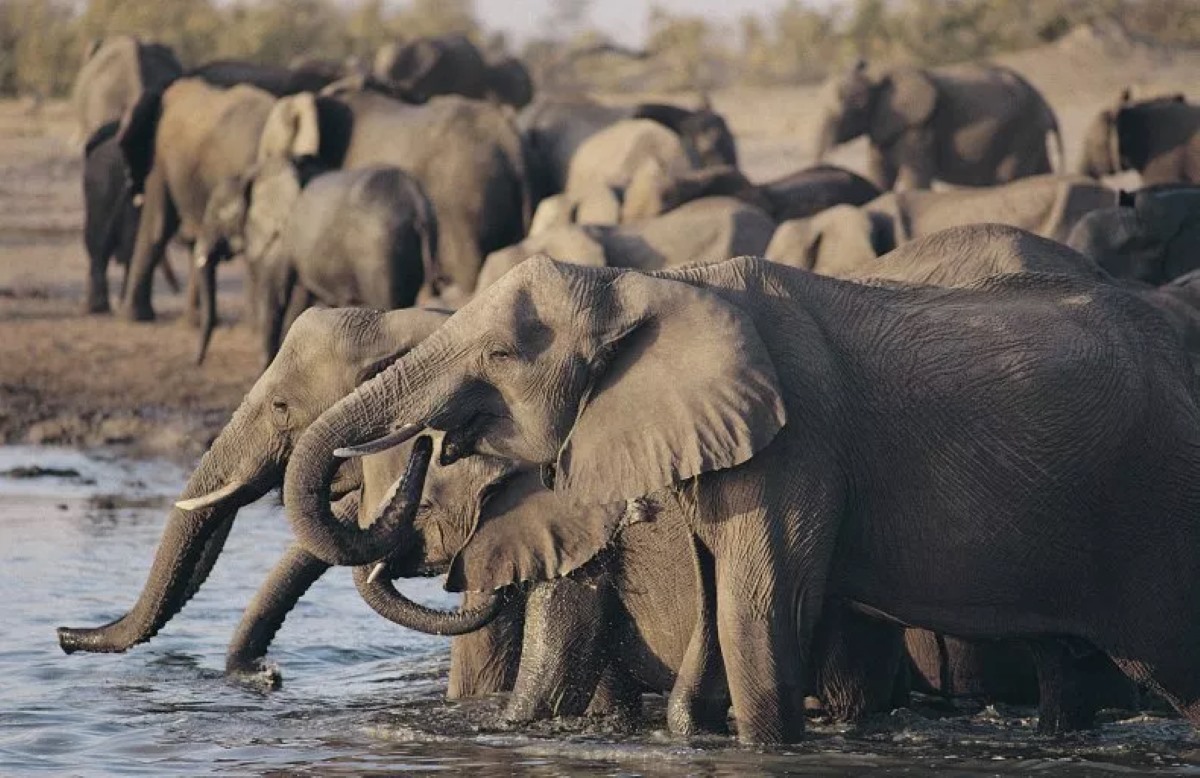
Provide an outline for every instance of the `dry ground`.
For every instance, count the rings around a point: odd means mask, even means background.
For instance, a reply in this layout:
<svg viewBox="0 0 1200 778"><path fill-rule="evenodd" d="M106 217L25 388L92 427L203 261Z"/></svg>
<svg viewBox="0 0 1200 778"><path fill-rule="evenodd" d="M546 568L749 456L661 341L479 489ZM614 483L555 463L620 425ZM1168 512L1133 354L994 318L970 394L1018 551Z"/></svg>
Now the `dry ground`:
<svg viewBox="0 0 1200 778"><path fill-rule="evenodd" d="M188 459L201 452L252 383L257 371L254 342L244 327L223 327L216 335L205 366L192 365L195 334L181 322L182 297L170 294L156 277L158 322L137 325L108 316L81 315L85 257L80 237L82 218L79 153L66 143L72 129L65 105L53 103L34 116L23 103L0 104L0 443L34 442L86 447L116 444L134 453ZM1068 163L1073 166L1085 124L1127 84L1141 93L1181 91L1200 99L1200 52L1166 52L1116 36L1081 29L1054 45L1001 58L1041 88L1057 111L1066 138ZM713 95L717 109L725 113L739 139L744 166L751 176L762 181L811 163L812 113L816 87L801 87L727 90ZM240 315L240 270L226 266L223 273L221 308L230 322ZM838 150L832 161L861 169L864 147L860 141ZM1136 176L1124 175L1111 183L1136 187ZM182 273L186 259L177 252L173 264ZM114 291L119 283L119 268L109 274Z"/></svg>

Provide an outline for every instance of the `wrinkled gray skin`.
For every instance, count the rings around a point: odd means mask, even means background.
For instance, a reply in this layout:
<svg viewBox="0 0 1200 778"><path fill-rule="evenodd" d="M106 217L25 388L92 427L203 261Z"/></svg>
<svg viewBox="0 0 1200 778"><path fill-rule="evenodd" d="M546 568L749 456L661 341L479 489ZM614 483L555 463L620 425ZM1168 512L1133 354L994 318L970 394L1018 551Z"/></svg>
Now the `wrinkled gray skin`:
<svg viewBox="0 0 1200 778"><path fill-rule="evenodd" d="M198 360L202 361L216 321L215 273L218 262L240 252L245 257L253 280L249 287L263 351L264 366L270 362L295 318L314 302L330 307L362 306L384 311L414 305L424 284L433 294L438 290L437 224L433 209L419 184L399 168L378 166L348 171L317 172L312 178L307 169L287 159L271 158L259 163L246 174L219 186L210 198L195 251L196 264L201 267L201 297L204 312Z"/></svg>
<svg viewBox="0 0 1200 778"><path fill-rule="evenodd" d="M132 111L118 138L129 169L132 194L145 196L128 278L119 313L127 319L148 320L155 318L151 302L151 282L154 269L162 260L167 243L177 234L188 245L198 238L209 198L218 185L249 170L256 158L261 133L275 100L269 93L244 84L227 89L214 87L199 79L185 78L174 82L163 92L147 92Z"/></svg>
<svg viewBox="0 0 1200 778"><path fill-rule="evenodd" d="M616 122L628 119L650 119L670 129L680 137L690 157L698 166L737 165L736 143L723 117L706 104L695 111L665 104L645 103L632 106L608 106L587 98L539 98L522 110L518 117L518 126L530 153L530 171L536 200L561 192L565 189L571 162L578 148L591 136Z"/></svg>
<svg viewBox="0 0 1200 778"><path fill-rule="evenodd" d="M659 215L696 199L715 196L733 197L760 208L777 221L804 218L836 205L863 205L883 194L875 185L851 171L828 165L820 165L800 170L760 185L752 184L742 172L731 166L708 167L674 176L658 165L645 165L638 169L622 195L621 222L627 222Z"/></svg>
<svg viewBox="0 0 1200 778"><path fill-rule="evenodd" d="M925 69L901 66L879 74L869 73L865 62L859 62L847 72L833 75L821 90L817 147L819 159L837 145L866 134L870 141L868 166L872 180L884 190L928 189L934 180L957 185L978 186L993 185L1052 171L1047 149L1047 133L1054 133L1061 159L1062 141L1054 111L1037 90L1011 69L996 66L967 64Z"/></svg>
<svg viewBox="0 0 1200 778"><path fill-rule="evenodd" d="M1127 91L1115 109L1104 110L1096 116L1086 131L1078 169L1081 174L1097 177L1115 174L1125 170L1137 170L1146 186L1177 183L1200 184L1200 106L1188 104L1182 95L1131 102Z"/></svg>
<svg viewBox="0 0 1200 778"><path fill-rule="evenodd" d="M188 509L172 508L145 585L133 609L114 622L97 628L60 628L59 641L64 651L122 652L153 637L181 609L208 576L239 509L280 486L297 436L309 423L348 392L431 333L447 319L446 313L413 309L385 313L354 309L307 311L299 317L270 367L264 372L199 463L180 495L181 502L194 501ZM354 492L361 483L361 468L345 468L334 497Z"/></svg>
<svg viewBox="0 0 1200 778"><path fill-rule="evenodd" d="M133 36L121 35L92 41L85 50L82 64L73 87L71 102L78 123L76 136L80 143L107 122L120 120L127 110L137 103L144 91L160 91L184 72L172 49L164 45L142 42Z"/></svg>
<svg viewBox="0 0 1200 778"><path fill-rule="evenodd" d="M809 218L782 223L765 253L769 259L838 278L869 268L877 257L907 242L948 228L983 222L1011 225L1054 240L1064 241L1078 222L1094 210L1111 207L1116 201L1116 192L1092 180L1080 177L1051 175L1032 177L994 187L949 191L916 191L887 193L859 208L836 206Z"/></svg>
<svg viewBox="0 0 1200 778"><path fill-rule="evenodd" d="M1200 187L1184 186L1163 186L1143 189L1133 195L1130 203L1097 210L1081 219L1067 238L1067 244L1089 257L1115 277L1160 285L1200 267Z"/></svg>
<svg viewBox="0 0 1200 778"><path fill-rule="evenodd" d="M568 225L552 227L515 245L489 255L480 274L480 289L487 288L515 266L538 253L575 264L627 268L650 271L689 264L718 262L737 256L762 254L775 231L775 223L759 209L742 201L726 197L709 197L692 201L662 216L616 227Z"/></svg>
<svg viewBox="0 0 1200 778"><path fill-rule="evenodd" d="M528 104L533 98L533 84L529 73L520 61L510 57L489 63L478 48L463 34L451 34L442 36L417 38L409 41L388 43L381 47L375 56L372 71L374 77L385 83L394 84L422 101L437 95L455 94L475 99L490 100L520 108Z"/></svg>
<svg viewBox="0 0 1200 778"><path fill-rule="evenodd" d="M454 96L437 97L418 107L402 103L370 89L357 89L348 85L333 85L321 95L302 94L278 100L263 130L259 158L318 156L331 167L354 169L377 165L401 167L418 181L434 206L438 222L438 259L447 279L465 293L473 291L478 270L486 253L519 241L528 225L532 207L529 195L524 154L518 133L502 107Z"/></svg>
<svg viewBox="0 0 1200 778"><path fill-rule="evenodd" d="M712 617L698 621L668 704L668 721L673 731L691 731L703 682L723 667L741 739L750 742L794 741L803 731L803 686L815 626L826 598L844 599L904 623L966 637L1062 636L1095 645L1136 681L1148 684L1194 722L1200 723L1200 684L1194 648L1200 643L1200 590L1185 572L1200 566L1200 484L1200 411L1193 400L1191 368L1159 313L1123 288L1069 277L1007 276L964 289L888 288L842 282L749 258L651 274L530 260L464 307L430 338L312 422L295 447L283 495L298 541L313 555L332 564L380 559L395 539L338 524L328 507L340 449L371 441L390 446L428 427L445 432L451 461L477 451L554 469L554 490L583 505L611 504L664 490L679 501L695 543L711 555ZM561 514L552 529L578 544L523 544L511 567L489 565L469 541L450 568L450 586L482 592L593 558L618 529L611 523ZM1027 235L1030 252L1061 252L1059 244ZM1104 581L1139 581L1114 590ZM915 522L924 541L912 543Z"/></svg>

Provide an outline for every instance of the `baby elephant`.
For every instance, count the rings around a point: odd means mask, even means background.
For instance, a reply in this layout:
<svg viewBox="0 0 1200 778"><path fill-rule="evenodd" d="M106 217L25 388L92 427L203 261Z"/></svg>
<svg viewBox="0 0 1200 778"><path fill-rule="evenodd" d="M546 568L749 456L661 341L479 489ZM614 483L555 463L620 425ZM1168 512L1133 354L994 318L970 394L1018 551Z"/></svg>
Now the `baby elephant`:
<svg viewBox="0 0 1200 778"><path fill-rule="evenodd" d="M249 278L247 298L250 319L260 331L264 365L271 361L292 322L305 309L317 302L330 307L358 306L386 310L413 306L424 285L435 295L440 286L437 259L437 223L432 205L419 183L400 168L382 166L328 172L310 162L268 158L245 175L225 181L214 190L207 206L195 254L200 276L203 322L197 360L202 363L216 320L216 264L239 253L246 257Z"/></svg>

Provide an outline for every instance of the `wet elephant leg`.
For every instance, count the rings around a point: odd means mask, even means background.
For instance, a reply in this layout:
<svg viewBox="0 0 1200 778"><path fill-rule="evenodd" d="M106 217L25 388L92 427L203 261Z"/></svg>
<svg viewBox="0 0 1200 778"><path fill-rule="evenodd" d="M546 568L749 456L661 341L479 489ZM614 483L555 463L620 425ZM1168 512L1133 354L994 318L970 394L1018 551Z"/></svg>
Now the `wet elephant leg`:
<svg viewBox="0 0 1200 778"><path fill-rule="evenodd" d="M607 657L602 642L607 626L611 583L608 574L603 572L592 575L580 574L535 585L528 593L520 665L513 693L504 715L504 721L514 724L555 716L579 716L585 712L603 672Z"/></svg>
<svg viewBox="0 0 1200 778"><path fill-rule="evenodd" d="M1027 641L1037 670L1039 690L1039 734L1056 735L1094 727L1097 708L1097 681L1103 670L1103 663L1108 663L1107 657L1089 647L1080 647L1065 639L1047 638Z"/></svg>
<svg viewBox="0 0 1200 778"><path fill-rule="evenodd" d="M585 715L600 717L610 717L616 719L621 727L633 729L640 720L642 711L641 689L622 668L619 658L611 658L605 668Z"/></svg>
<svg viewBox="0 0 1200 778"><path fill-rule="evenodd" d="M715 610L717 598L715 565L712 556L694 535L691 539L693 546L697 584L699 593L695 626L667 704L667 719L669 731L677 735L691 735L706 732L727 733L727 718L730 704L720 647L717 639Z"/></svg>
<svg viewBox="0 0 1200 778"><path fill-rule="evenodd" d="M513 594L493 621L478 631L454 637L451 643L451 660L447 698L453 700L480 696L513 690L521 658L521 642L524 622L525 598L523 594ZM464 594L463 610L471 610L482 605L484 594L468 592Z"/></svg>
<svg viewBox="0 0 1200 778"><path fill-rule="evenodd" d="M814 637L813 660L817 693L831 718L844 722L857 722L867 715L892 709L897 678L903 654L902 627L858 613L843 603L829 602Z"/></svg>
<svg viewBox="0 0 1200 778"><path fill-rule="evenodd" d="M278 669L265 663L263 659L273 639L289 613L313 583L329 569L329 565L310 555L298 544L293 543L274 567L245 611L228 649L226 660L226 673L230 675L245 676L264 682L271 688L277 688L281 679Z"/></svg>

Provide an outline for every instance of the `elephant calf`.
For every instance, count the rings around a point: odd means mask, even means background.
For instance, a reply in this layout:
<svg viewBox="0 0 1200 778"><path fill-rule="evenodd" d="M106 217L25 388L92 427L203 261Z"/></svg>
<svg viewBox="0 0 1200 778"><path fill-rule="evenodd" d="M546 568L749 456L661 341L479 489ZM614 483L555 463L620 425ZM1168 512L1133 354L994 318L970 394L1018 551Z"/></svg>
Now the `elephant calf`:
<svg viewBox="0 0 1200 778"><path fill-rule="evenodd" d="M1163 284L1200 266L1200 186L1176 186L1167 185L1146 188L1121 198L1121 203L1087 214L1074 227L1066 242L1116 277L1158 285Z"/></svg>
<svg viewBox="0 0 1200 778"><path fill-rule="evenodd" d="M1188 104L1182 94L1131 103L1127 89L1116 108L1102 111L1089 126L1084 139L1084 148L1078 168L1081 174L1097 177L1132 169L1140 174L1145 185L1180 183L1200 184L1200 106Z"/></svg>
<svg viewBox="0 0 1200 778"><path fill-rule="evenodd" d="M260 332L265 365L271 361L289 327L302 310L317 302L331 307L362 306L384 310L412 306L424 284L436 295L441 281L437 261L437 223L432 206L418 182L399 168L383 166L326 172L310 165L276 157L259 162L246 176L228 180L215 190L206 208L201 238L196 245L204 313L198 360L202 361L216 321L215 277L217 261L241 252L246 257L251 277L250 301Z"/></svg>

